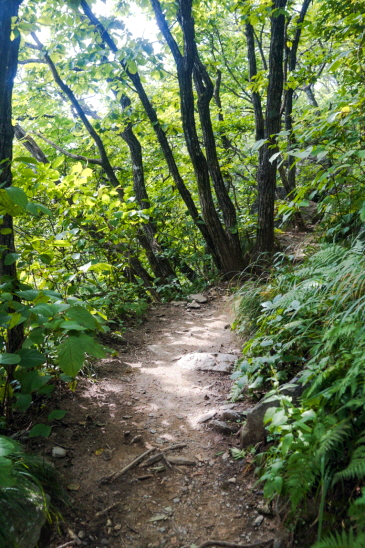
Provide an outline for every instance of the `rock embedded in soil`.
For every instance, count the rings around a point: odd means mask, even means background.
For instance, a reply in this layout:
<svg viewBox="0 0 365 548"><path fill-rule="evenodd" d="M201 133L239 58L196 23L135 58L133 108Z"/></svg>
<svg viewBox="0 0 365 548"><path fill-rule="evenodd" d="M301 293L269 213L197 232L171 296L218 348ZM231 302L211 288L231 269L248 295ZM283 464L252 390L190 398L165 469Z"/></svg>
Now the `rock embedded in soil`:
<svg viewBox="0 0 365 548"><path fill-rule="evenodd" d="M204 423L213 418L216 414L216 410L212 410L202 415L197 419L197 423Z"/></svg>
<svg viewBox="0 0 365 548"><path fill-rule="evenodd" d="M210 425L218 432L224 434L230 434L235 433L237 432L237 428L223 421L217 420L211 420Z"/></svg>
<svg viewBox="0 0 365 548"><path fill-rule="evenodd" d="M188 297L190 300L195 301L200 304L203 304L208 302L208 299L203 295L199 293L200 294L193 294Z"/></svg>
<svg viewBox="0 0 365 548"><path fill-rule="evenodd" d="M227 421L233 421L235 422L241 420L242 415L239 413L234 411L228 410L224 410L220 415L220 420Z"/></svg>
<svg viewBox="0 0 365 548"><path fill-rule="evenodd" d="M54 446L52 450L52 457L57 458L63 458L67 455L67 451L63 448L58 446Z"/></svg>
<svg viewBox="0 0 365 548"><path fill-rule="evenodd" d="M185 355L176 362L179 367L185 369L196 369L202 371L209 371L229 374L233 364L237 360L237 355L218 353L215 354L203 352L193 352Z"/></svg>
<svg viewBox="0 0 365 548"><path fill-rule="evenodd" d="M167 456L166 458L170 464L179 465L186 465L191 466L196 465L196 461L190 458L177 456Z"/></svg>
<svg viewBox="0 0 365 548"><path fill-rule="evenodd" d="M188 307L186 308L193 309L199 309L202 307L194 300L186 306Z"/></svg>

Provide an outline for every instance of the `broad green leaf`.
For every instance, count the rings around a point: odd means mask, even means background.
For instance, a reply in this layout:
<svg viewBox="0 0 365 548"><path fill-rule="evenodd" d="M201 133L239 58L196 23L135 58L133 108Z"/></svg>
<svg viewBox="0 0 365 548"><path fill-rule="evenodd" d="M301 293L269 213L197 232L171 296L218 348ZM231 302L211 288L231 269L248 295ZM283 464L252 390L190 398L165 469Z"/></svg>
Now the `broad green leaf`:
<svg viewBox="0 0 365 548"><path fill-rule="evenodd" d="M66 412L65 410L53 410L48 416L48 420L50 421L55 420L59 420L63 418L65 416Z"/></svg>
<svg viewBox="0 0 365 548"><path fill-rule="evenodd" d="M0 457L4 457L20 449L20 445L15 441L5 436L0 436Z"/></svg>
<svg viewBox="0 0 365 548"><path fill-rule="evenodd" d="M57 348L58 359L59 361L59 366L65 374L75 377L82 367L84 361L84 357L85 351L83 345L81 345L78 337L70 336L62 342Z"/></svg>
<svg viewBox="0 0 365 548"><path fill-rule="evenodd" d="M7 265L11 265L15 263L20 257L20 254L16 253L7 253L6 257L5 255L4 264Z"/></svg>
<svg viewBox="0 0 365 548"><path fill-rule="evenodd" d="M16 402L15 407L20 411L25 411L28 409L32 402L32 398L31 394L16 394Z"/></svg>
<svg viewBox="0 0 365 548"><path fill-rule="evenodd" d="M44 424L41 423L36 425L30 430L29 435L30 438L37 437L45 437L45 438L49 436L52 430L51 426Z"/></svg>
<svg viewBox="0 0 365 548"><path fill-rule="evenodd" d="M103 358L106 356L106 352L103 346L96 342L91 336L84 334L80 334L78 337L80 343L88 354L98 358Z"/></svg>
<svg viewBox="0 0 365 548"><path fill-rule="evenodd" d="M19 206L24 209L26 206L28 202L28 198L24 191L21 189L17 187L12 186L10 187L5 189L8 196L14 204Z"/></svg>
<svg viewBox="0 0 365 548"><path fill-rule="evenodd" d="M12 466L12 462L8 459L4 457L0 457L0 488L10 487L14 485L16 483L15 479L11 477Z"/></svg>
<svg viewBox="0 0 365 548"><path fill-rule="evenodd" d="M81 306L77 305L75 306L71 306L66 312L66 317L77 322L82 326L89 329L96 329L99 325L97 321L93 315L85 308Z"/></svg>
<svg viewBox="0 0 365 548"><path fill-rule="evenodd" d="M73 330L82 331L86 330L87 328L82 326L78 323L74 321L69 321L65 320L67 321L62 322L59 327L62 329L69 330L69 331Z"/></svg>
<svg viewBox="0 0 365 548"><path fill-rule="evenodd" d="M24 300L30 301L34 301L40 294L40 291L36 290L27 290L23 291L17 291L16 294L19 297Z"/></svg>
<svg viewBox="0 0 365 548"><path fill-rule="evenodd" d="M7 353L3 353L1 354L0 355L0 365L15 365L19 363L21 359L19 355L15 354Z"/></svg>
<svg viewBox="0 0 365 548"><path fill-rule="evenodd" d="M22 348L16 353L20 356L21 360L18 364L22 367L29 368L36 367L46 362L46 356L34 349L24 349Z"/></svg>

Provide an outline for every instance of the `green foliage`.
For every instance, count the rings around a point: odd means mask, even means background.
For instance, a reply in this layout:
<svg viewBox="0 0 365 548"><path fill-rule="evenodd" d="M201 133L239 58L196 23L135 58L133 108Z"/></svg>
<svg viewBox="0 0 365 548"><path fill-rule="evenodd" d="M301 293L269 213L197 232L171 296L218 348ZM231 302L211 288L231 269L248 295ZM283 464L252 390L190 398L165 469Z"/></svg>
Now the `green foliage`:
<svg viewBox="0 0 365 548"><path fill-rule="evenodd" d="M16 546L15 537L16 532L12 526L14 516L25 521L31 519L36 509L48 517L55 509L54 505L65 499L64 495L58 484L58 475L54 467L46 462L41 458L28 455L23 451L19 443L8 437L0 436L0 542L1 546Z"/></svg>
<svg viewBox="0 0 365 548"><path fill-rule="evenodd" d="M248 294L242 290L237 323L242 324L251 337L243 347L244 359L233 376L240 390L244 387L256 392L259 387L273 387L267 397L280 397L280 407L267 410L265 421L274 443L261 457L257 471L261 480L265 482L264 493L269 498L279 495L289 497L293 511L303 506L305 499L317 493L319 500L319 540L322 535L323 515L328 499L339 485L361 485L365 474L365 421L364 368L365 344L364 317L365 265L364 246L361 233L349 249L339 245L325 245L298 267L276 267L268 284L250 286ZM281 395L277 388L281 381L297 374L300 369L300 380L306 387L300 403L293 402L290 397ZM330 538L317 546L347 546L352 534ZM353 516L362 499L350 498L349 515ZM250 308L258 310L257 304L252 308L253 297L261 304L261 313L249 317ZM359 542L362 537L360 532L354 545Z"/></svg>

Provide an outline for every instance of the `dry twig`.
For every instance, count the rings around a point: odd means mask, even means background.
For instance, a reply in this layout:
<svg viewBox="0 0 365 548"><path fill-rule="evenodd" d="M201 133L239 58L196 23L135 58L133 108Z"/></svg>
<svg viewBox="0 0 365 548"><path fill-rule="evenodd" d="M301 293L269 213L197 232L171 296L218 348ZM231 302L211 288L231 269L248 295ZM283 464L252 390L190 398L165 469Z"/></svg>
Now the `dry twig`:
<svg viewBox="0 0 365 548"><path fill-rule="evenodd" d="M99 482L102 483L107 483L111 481L114 481L124 474L139 463L140 462L148 455L157 449L153 448L147 451L135 459L128 465L118 472L115 472L108 476L107 476L100 478Z"/></svg>
<svg viewBox="0 0 365 548"><path fill-rule="evenodd" d="M104 515L114 508L120 504L120 502L115 502L117 503L114 503L108 507L100 511L95 514L95 518L98 518Z"/></svg>
<svg viewBox="0 0 365 548"><path fill-rule="evenodd" d="M57 547L58 548L65 548L74 544L75 544L75 540L70 540L72 541L69 541Z"/></svg>

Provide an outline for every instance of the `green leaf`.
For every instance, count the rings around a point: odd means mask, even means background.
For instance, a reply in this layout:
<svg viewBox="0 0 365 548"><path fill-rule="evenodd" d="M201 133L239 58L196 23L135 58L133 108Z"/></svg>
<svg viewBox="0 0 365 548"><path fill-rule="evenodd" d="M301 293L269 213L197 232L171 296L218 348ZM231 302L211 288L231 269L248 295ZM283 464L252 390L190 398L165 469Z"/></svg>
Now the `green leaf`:
<svg viewBox="0 0 365 548"><path fill-rule="evenodd" d="M15 354L7 353L3 353L1 354L0 355L0 365L15 365L19 363L21 359L19 355Z"/></svg>
<svg viewBox="0 0 365 548"><path fill-rule="evenodd" d="M5 255L4 264L7 265L11 265L15 263L20 257L20 254L16 253L7 253L6 257Z"/></svg>
<svg viewBox="0 0 365 548"><path fill-rule="evenodd" d="M17 291L16 294L19 297L24 300L30 301L34 301L40 294L40 291L36 290L27 290L23 291Z"/></svg>
<svg viewBox="0 0 365 548"><path fill-rule="evenodd" d="M36 367L46 362L46 356L34 349L25 349L23 348L16 352L21 358L19 365L23 367L28 368Z"/></svg>
<svg viewBox="0 0 365 548"><path fill-rule="evenodd" d="M24 191L21 189L17 187L12 186L10 187L5 189L8 196L14 204L19 206L24 209L26 206L28 202L28 198Z"/></svg>
<svg viewBox="0 0 365 548"><path fill-rule="evenodd" d="M55 420L59 420L63 418L66 414L66 411L64 410L53 410L48 416L48 420L50 421Z"/></svg>
<svg viewBox="0 0 365 548"><path fill-rule="evenodd" d="M80 334L78 337L79 341L82 345L84 349L84 351L88 353L88 354L98 358L104 358L106 355L106 351L103 346L98 343L90 336L84 334Z"/></svg>
<svg viewBox="0 0 365 548"><path fill-rule="evenodd" d="M4 457L0 457L0 488L10 487L14 485L15 483L15 479L11 477L12 466L12 462L8 459Z"/></svg>
<svg viewBox="0 0 365 548"><path fill-rule="evenodd" d="M85 328L91 329L95 329L100 325L95 318L88 310L81 306L77 305L69 308L66 312L66 316L70 319L75 321Z"/></svg>
<svg viewBox="0 0 365 548"><path fill-rule="evenodd" d="M74 336L70 336L62 342L57 348L58 359L59 361L59 366L65 374L75 377L82 367L84 360L84 354L85 352L83 347L80 343L79 338Z"/></svg>
<svg viewBox="0 0 365 548"><path fill-rule="evenodd" d="M28 409L32 402L32 398L31 394L16 394L16 401L15 408L19 410L20 411L25 411Z"/></svg>
<svg viewBox="0 0 365 548"><path fill-rule="evenodd" d="M4 457L20 449L20 445L15 441L5 436L0 436L0 457Z"/></svg>
<svg viewBox="0 0 365 548"><path fill-rule="evenodd" d="M60 324L60 327L61 329L70 330L68 331L72 330L83 331L87 329L87 328L82 326L74 321L65 321Z"/></svg>
<svg viewBox="0 0 365 548"><path fill-rule="evenodd" d="M30 430L29 435L31 438L40 436L43 437L47 438L50 434L52 430L51 426L44 424L41 423L36 425Z"/></svg>

